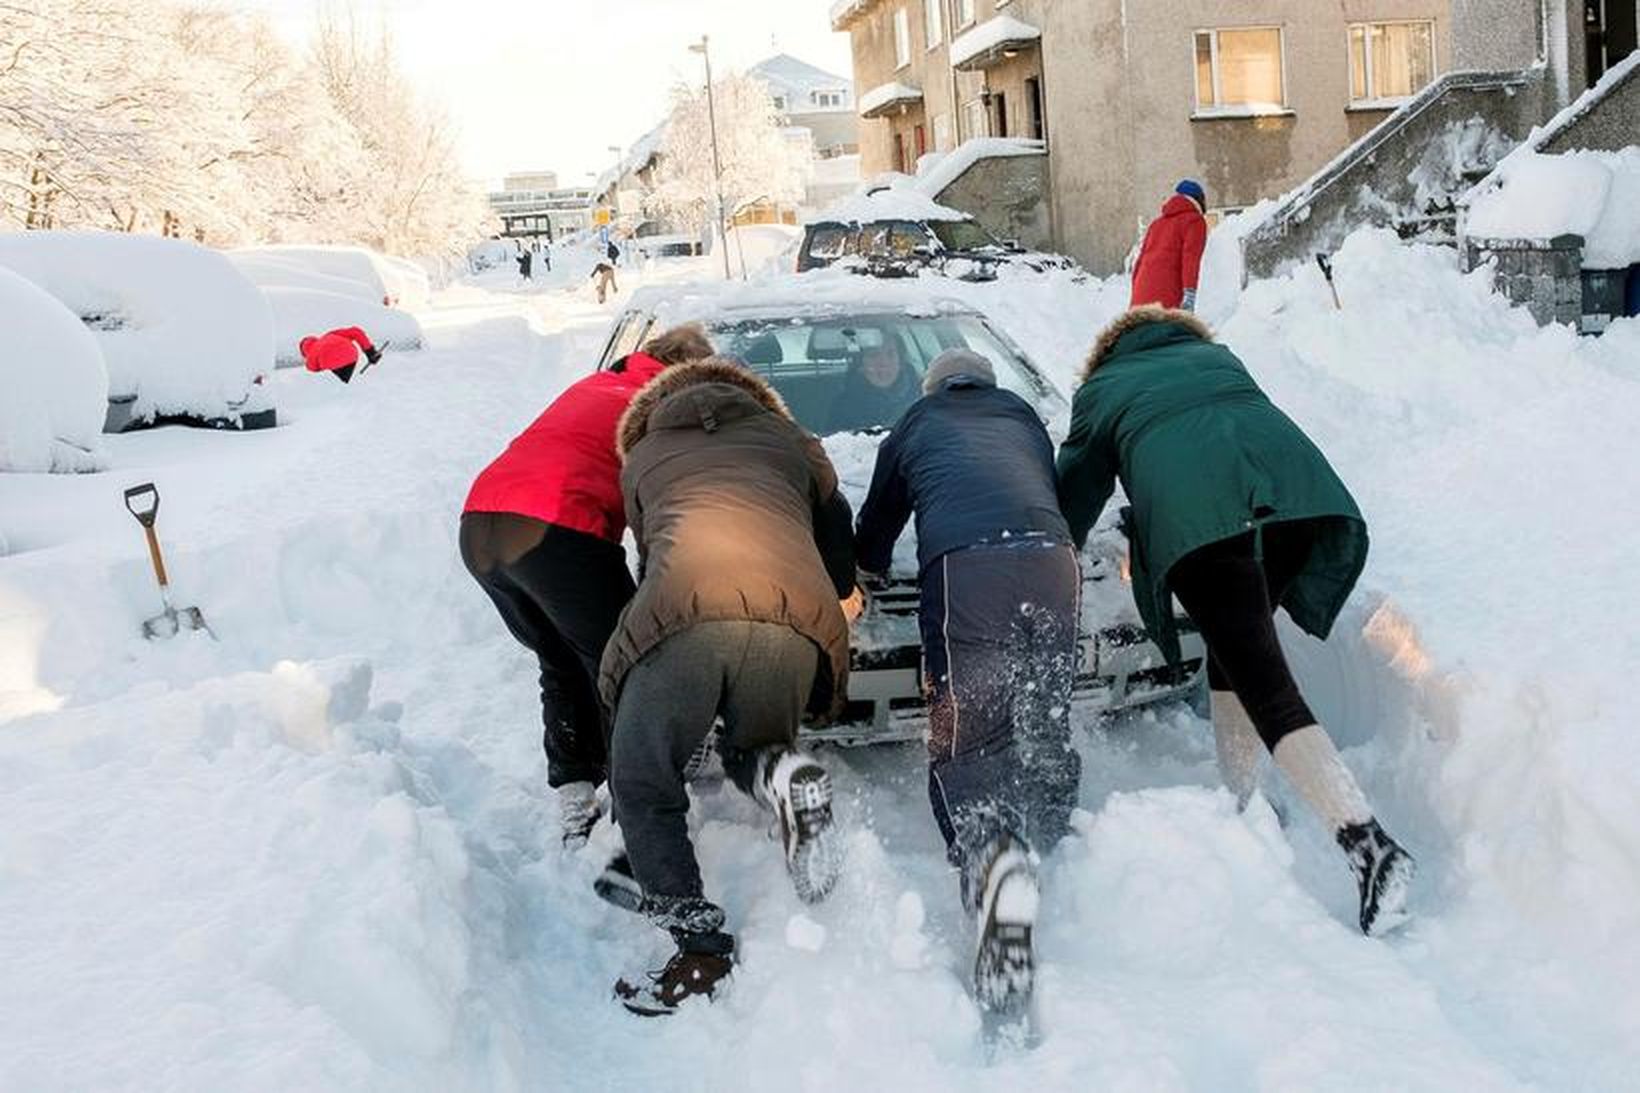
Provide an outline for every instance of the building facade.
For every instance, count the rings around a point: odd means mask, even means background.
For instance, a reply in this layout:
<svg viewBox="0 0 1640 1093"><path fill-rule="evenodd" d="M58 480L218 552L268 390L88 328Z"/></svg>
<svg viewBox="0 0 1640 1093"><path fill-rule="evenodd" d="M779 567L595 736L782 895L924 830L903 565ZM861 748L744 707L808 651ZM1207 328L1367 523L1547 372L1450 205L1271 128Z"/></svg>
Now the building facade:
<svg viewBox="0 0 1640 1093"><path fill-rule="evenodd" d="M914 169L919 156L980 136L1027 136L1046 141L1054 244L1100 274L1117 271L1149 220L1181 177L1200 179L1215 211L1238 210L1296 187L1440 75L1458 68L1516 69L1544 58L1560 80L1559 101L1568 101L1588 84L1591 71L1622 53L1633 21L1622 17L1632 0L1117 0L841 0L832 7L833 27L851 34L860 115L863 174ZM1589 29L1599 8L1599 35Z"/></svg>
<svg viewBox="0 0 1640 1093"><path fill-rule="evenodd" d="M556 174L552 172L527 172L507 175L503 181L503 189L488 194L489 207L502 223L502 238L534 239L539 238L554 239L566 233L583 230L592 222L593 192L586 188L558 188Z"/></svg>

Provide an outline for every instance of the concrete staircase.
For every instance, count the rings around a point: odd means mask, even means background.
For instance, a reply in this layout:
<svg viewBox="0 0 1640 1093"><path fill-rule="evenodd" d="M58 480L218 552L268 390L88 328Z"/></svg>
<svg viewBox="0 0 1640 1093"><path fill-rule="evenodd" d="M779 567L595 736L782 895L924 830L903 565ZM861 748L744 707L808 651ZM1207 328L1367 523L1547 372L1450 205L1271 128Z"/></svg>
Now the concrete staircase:
<svg viewBox="0 0 1640 1093"><path fill-rule="evenodd" d="M1403 236L1456 245L1458 198L1485 176L1547 116L1546 104L1552 92L1541 65L1523 70L1499 72L1453 72L1438 79L1323 168L1310 181L1285 196L1241 241L1247 277L1268 277L1336 248L1351 230L1369 224L1392 227Z"/></svg>

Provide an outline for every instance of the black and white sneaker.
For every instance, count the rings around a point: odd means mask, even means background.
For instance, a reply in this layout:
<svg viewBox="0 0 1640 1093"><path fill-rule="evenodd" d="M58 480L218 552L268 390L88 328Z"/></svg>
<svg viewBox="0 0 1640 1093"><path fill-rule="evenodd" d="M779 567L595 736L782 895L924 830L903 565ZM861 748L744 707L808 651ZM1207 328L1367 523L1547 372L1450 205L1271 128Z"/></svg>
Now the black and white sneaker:
<svg viewBox="0 0 1640 1093"><path fill-rule="evenodd" d="M609 861L593 883L594 892L603 900L623 910L639 914L642 910L643 892L633 873L629 858L625 851L621 851Z"/></svg>
<svg viewBox="0 0 1640 1093"><path fill-rule="evenodd" d="M782 748L760 754L757 783L761 799L777 813L787 868L798 897L808 904L823 900L834 887L841 868L841 846L832 820L832 789L829 774L810 756L794 749Z"/></svg>
<svg viewBox="0 0 1640 1093"><path fill-rule="evenodd" d="M1014 836L1004 835L990 842L981 853L982 869L977 879L976 905L978 941L974 973L975 998L984 1011L1009 1019L1026 1016L1034 987L1035 966L1033 936L1040 901L1037 878L1028 848Z"/></svg>
<svg viewBox="0 0 1640 1093"><path fill-rule="evenodd" d="M1360 900L1359 925L1365 935L1377 937L1391 932L1409 920L1406 904L1411 881L1415 873L1415 859L1384 832L1376 820L1372 819L1365 823L1348 826L1338 831L1337 840L1345 852L1358 883Z"/></svg>

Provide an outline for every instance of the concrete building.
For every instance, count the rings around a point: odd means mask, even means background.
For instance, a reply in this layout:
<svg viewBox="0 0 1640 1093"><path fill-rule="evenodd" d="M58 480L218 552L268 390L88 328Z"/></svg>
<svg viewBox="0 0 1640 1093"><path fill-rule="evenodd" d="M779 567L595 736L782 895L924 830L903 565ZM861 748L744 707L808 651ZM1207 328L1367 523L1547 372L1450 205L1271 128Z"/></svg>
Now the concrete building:
<svg viewBox="0 0 1640 1093"><path fill-rule="evenodd" d="M502 238L555 238L566 233L584 229L590 224L593 201L592 190L584 188L558 188L556 174L551 171L508 174L503 181L503 189L488 194L489 208L502 221Z"/></svg>
<svg viewBox="0 0 1640 1093"><path fill-rule="evenodd" d="M1563 105L1589 84L1591 72L1633 48L1632 0L1146 0L838 0L831 10L833 26L851 35L859 107L863 174L914 169L919 156L980 136L1023 136L1046 140L1049 214L1053 243L1100 274L1118 270L1146 224L1180 177L1200 178L1215 212L1239 209L1295 188L1437 78L1457 68L1524 69L1543 57L1556 83L1552 99Z"/></svg>
<svg viewBox="0 0 1640 1093"><path fill-rule="evenodd" d="M859 151L859 120L856 113L852 82L849 78L825 71L787 54L778 54L751 67L747 73L765 84L785 127L804 129L810 132L814 157L823 159L855 154Z"/></svg>

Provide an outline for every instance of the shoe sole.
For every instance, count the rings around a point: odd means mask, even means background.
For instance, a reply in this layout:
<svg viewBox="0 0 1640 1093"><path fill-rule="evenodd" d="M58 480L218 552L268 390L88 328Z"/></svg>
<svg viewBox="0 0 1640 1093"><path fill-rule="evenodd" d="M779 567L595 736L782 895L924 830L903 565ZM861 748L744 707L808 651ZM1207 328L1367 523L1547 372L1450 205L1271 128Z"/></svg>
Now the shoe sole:
<svg viewBox="0 0 1640 1093"><path fill-rule="evenodd" d="M1410 913L1405 909L1412 880L1415 874L1414 860L1403 852L1392 856L1372 880L1372 888L1376 895L1374 911L1362 924L1363 932L1369 937L1381 937L1394 932L1410 921Z"/></svg>
<svg viewBox="0 0 1640 1093"><path fill-rule="evenodd" d="M1040 902L1039 888L1033 872L1022 856L1018 862L1004 866L983 899L980 937L974 972L975 996L981 1007L988 1012L1010 1018L1025 1015L1034 990L1034 930Z"/></svg>
<svg viewBox="0 0 1640 1093"><path fill-rule="evenodd" d="M834 826L831 806L832 790L830 777L823 769L815 766L797 772L792 777L785 797L790 811L782 810L782 821L786 833L788 871L799 899L806 903L816 903L826 898L835 886L841 869L841 846Z"/></svg>

